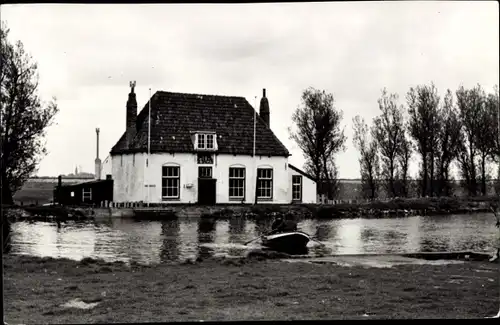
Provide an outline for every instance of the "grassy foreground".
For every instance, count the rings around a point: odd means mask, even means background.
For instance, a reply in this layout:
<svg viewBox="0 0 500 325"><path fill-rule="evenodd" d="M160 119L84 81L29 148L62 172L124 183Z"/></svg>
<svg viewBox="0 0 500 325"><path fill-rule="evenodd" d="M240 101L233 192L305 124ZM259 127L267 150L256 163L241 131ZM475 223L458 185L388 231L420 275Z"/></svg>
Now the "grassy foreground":
<svg viewBox="0 0 500 325"><path fill-rule="evenodd" d="M356 267L343 267L332 264L291 263L274 260L208 260L198 263L154 266L126 265L122 263L107 263L85 259L80 262L62 259L8 256L4 259L5 269L4 275L5 287L4 299L5 319L9 324L148 322L154 321L282 320L317 319L429 318L479 318L495 315L499 307L499 293L498 264L475 262L442 266L420 265L399 266L387 269ZM87 310L62 308L61 304L78 297L87 302L100 302L95 308Z"/></svg>

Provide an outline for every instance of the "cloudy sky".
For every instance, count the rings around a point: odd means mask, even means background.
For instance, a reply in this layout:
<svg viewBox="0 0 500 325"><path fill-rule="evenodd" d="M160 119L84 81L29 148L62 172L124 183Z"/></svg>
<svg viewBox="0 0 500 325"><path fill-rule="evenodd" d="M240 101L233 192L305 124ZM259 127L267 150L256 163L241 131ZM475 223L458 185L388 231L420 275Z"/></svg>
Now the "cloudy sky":
<svg viewBox="0 0 500 325"><path fill-rule="evenodd" d="M401 104L409 87L433 81L442 95L447 88L455 89L461 84L469 88L479 83L488 91L499 81L499 17L497 1L451 2L407 2L354 2L267 4L200 4L62 5L5 5L1 7L1 19L9 24L11 40L21 40L39 65L41 98L47 100L56 95L60 109L55 125L48 130L46 141L49 152L40 165L38 175L54 175L71 173L78 164L87 172L93 172L95 155L95 127L101 128L101 159L105 158L125 127L125 108L130 80L136 80L139 107L148 101L149 89L193 93L243 96L252 104L261 97L262 89L266 87L271 109L271 128L292 153L291 162L301 167L304 161L301 152L288 136L292 112L299 105L302 90L310 86L334 93L337 107L345 113L343 123L348 137L347 150L337 156L341 178L359 178L358 154L352 144L352 118L358 114L370 121L378 112L377 100L383 87L400 95Z"/></svg>

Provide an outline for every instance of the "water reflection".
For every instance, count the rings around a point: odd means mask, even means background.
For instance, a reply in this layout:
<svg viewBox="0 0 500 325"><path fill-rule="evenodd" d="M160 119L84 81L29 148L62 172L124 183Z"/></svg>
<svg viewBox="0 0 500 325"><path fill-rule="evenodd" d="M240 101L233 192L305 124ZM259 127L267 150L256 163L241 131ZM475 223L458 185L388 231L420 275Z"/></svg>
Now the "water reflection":
<svg viewBox="0 0 500 325"><path fill-rule="evenodd" d="M389 230L385 232L384 237L384 244L388 247L387 252L390 253L400 252L402 247L406 244L406 240L407 236L406 234L399 231L393 230Z"/></svg>
<svg viewBox="0 0 500 325"><path fill-rule="evenodd" d="M16 222L11 225L11 253L79 259L89 256L109 260L115 260L157 263L200 257L205 258L216 254L227 255L243 255L247 250L258 246L258 241L246 246L242 244L269 231L271 220L254 221L250 219L238 218L217 221L207 218L180 218L175 220L140 222L124 219L114 219L92 222L65 222L59 229L55 223L43 222ZM470 250L488 252L494 251L496 230L492 215L475 214L444 217L415 217L387 219L301 220L298 225L299 229L313 235L317 241L323 242L323 247L311 241L309 255L352 254L457 250Z"/></svg>
<svg viewBox="0 0 500 325"><path fill-rule="evenodd" d="M263 235L269 232L271 223L272 223L272 220L263 219L259 219L255 221L255 227L256 235L259 236Z"/></svg>
<svg viewBox="0 0 500 325"><path fill-rule="evenodd" d="M238 218L234 217L234 218L229 219L229 242L236 242L241 241L242 236L245 234L246 223L246 219L244 218Z"/></svg>
<svg viewBox="0 0 500 325"><path fill-rule="evenodd" d="M174 220L162 221L161 224L161 234L163 238L161 247L160 252L160 260L163 262L171 261L175 261L179 259L180 255L179 247L179 243L180 223L178 219L172 219Z"/></svg>
<svg viewBox="0 0 500 325"><path fill-rule="evenodd" d="M325 241L329 238L331 237L332 233L333 225L329 224L318 224L315 232L314 235L315 238L320 241Z"/></svg>
<svg viewBox="0 0 500 325"><path fill-rule="evenodd" d="M363 219L346 219L344 220L339 220L339 226L343 229L338 235L338 239L333 247L335 253L342 254L356 254L361 251L363 251L363 243L361 239L361 232L363 225Z"/></svg>
<svg viewBox="0 0 500 325"><path fill-rule="evenodd" d="M160 263L160 254L162 242L161 223L157 221L147 222L142 221L138 222L129 221L124 219L116 223L113 227L119 229L120 241L122 248L119 248L120 255L126 259L130 259L132 255L134 260L140 263L148 263L146 262L156 263Z"/></svg>
<svg viewBox="0 0 500 325"><path fill-rule="evenodd" d="M55 225L49 223L37 222L29 222L22 224L22 229L18 232L16 228L13 229L13 250L22 245L24 254L41 256L40 255L53 257L57 257L57 252L54 252L55 237L54 235ZM19 223L14 223L14 226L18 226ZM69 257L73 259L73 256Z"/></svg>
<svg viewBox="0 0 500 325"><path fill-rule="evenodd" d="M230 243L242 243L246 242L246 227L247 223L246 218L236 218L234 217L229 219L228 228L228 234L229 232L228 241ZM228 249L228 255L233 256L237 256L242 253L242 249L230 246Z"/></svg>
<svg viewBox="0 0 500 325"><path fill-rule="evenodd" d="M110 223L106 222L97 222L93 224L93 228L96 239L95 240L95 245L94 252L95 256L107 260L117 260L127 262L129 261L129 253L127 247L127 239L126 235L127 229L122 228L121 220L117 219ZM62 230L67 229L63 224Z"/></svg>
<svg viewBox="0 0 500 325"><path fill-rule="evenodd" d="M214 243L216 226L216 223L214 219L201 217L198 221L198 239L199 247L198 256L202 258L206 258L214 255L214 250L212 245L205 245Z"/></svg>
<svg viewBox="0 0 500 325"><path fill-rule="evenodd" d="M443 252L449 250L450 246L448 244L448 238L423 238L420 243L421 248L422 247L421 251L426 252L441 251Z"/></svg>
<svg viewBox="0 0 500 325"><path fill-rule="evenodd" d="M180 253L183 259L191 258L192 259L197 257L199 253L198 250L199 243L198 228L198 224L197 220L189 218L184 219L180 219Z"/></svg>
<svg viewBox="0 0 500 325"><path fill-rule="evenodd" d="M407 238L405 251L414 252L419 251L420 249L421 233L422 235L421 226L422 228L421 222L422 218L416 217L409 217L406 223L407 227L406 230Z"/></svg>

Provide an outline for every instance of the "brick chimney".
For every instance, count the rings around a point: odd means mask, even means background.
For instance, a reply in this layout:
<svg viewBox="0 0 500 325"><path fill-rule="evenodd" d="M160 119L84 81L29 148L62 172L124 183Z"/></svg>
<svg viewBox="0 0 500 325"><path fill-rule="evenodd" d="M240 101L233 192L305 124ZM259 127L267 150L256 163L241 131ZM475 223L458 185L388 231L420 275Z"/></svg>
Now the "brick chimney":
<svg viewBox="0 0 500 325"><path fill-rule="evenodd" d="M96 150L95 169L95 179L100 180L101 178L101 161L99 157L99 135L100 129L98 128L96 128Z"/></svg>
<svg viewBox="0 0 500 325"><path fill-rule="evenodd" d="M260 105L259 115L264 121L269 128L270 128L270 115L269 104L268 100L266 96L266 90L264 87L263 92L263 97L261 98Z"/></svg>
<svg viewBox="0 0 500 325"><path fill-rule="evenodd" d="M132 141L136 133L137 108L136 93L135 95L134 90L136 83L135 81L131 81L130 84L131 90L129 94L126 106L126 140L127 148L131 148Z"/></svg>

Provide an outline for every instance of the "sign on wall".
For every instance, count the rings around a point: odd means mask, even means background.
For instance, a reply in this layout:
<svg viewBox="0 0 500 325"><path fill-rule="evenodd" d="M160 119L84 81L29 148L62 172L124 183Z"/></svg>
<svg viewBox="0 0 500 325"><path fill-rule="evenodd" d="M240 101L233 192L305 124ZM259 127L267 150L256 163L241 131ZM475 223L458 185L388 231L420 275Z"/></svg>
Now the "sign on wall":
<svg viewBox="0 0 500 325"><path fill-rule="evenodd" d="M209 153L198 153L197 158L197 163L200 164L213 164L214 158L213 160L213 155Z"/></svg>

